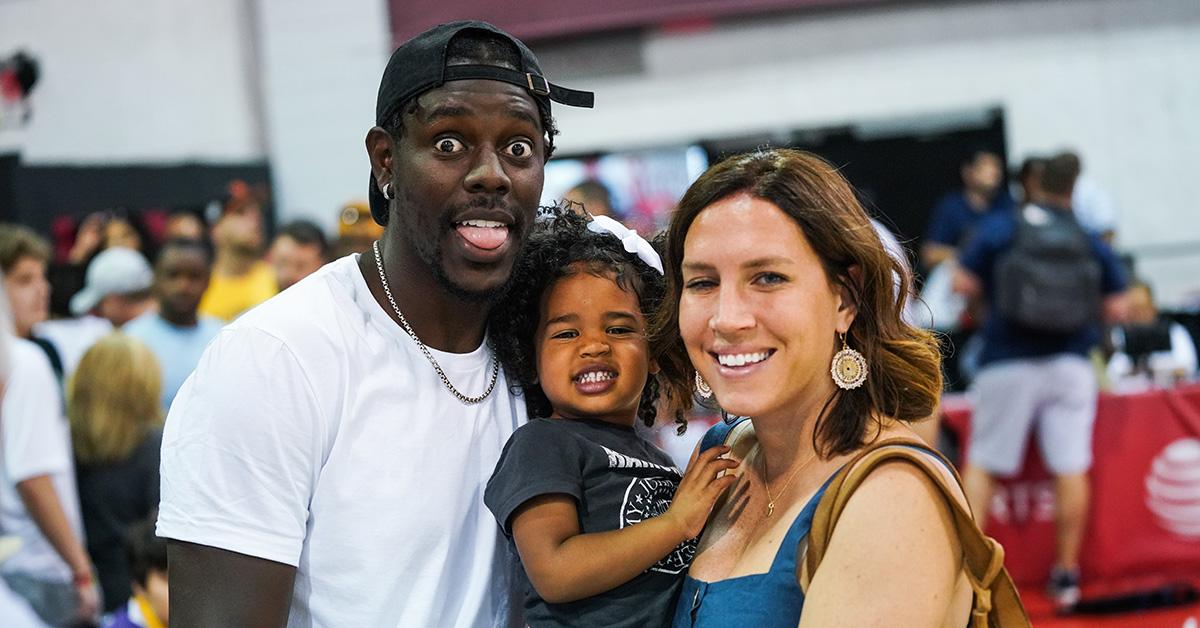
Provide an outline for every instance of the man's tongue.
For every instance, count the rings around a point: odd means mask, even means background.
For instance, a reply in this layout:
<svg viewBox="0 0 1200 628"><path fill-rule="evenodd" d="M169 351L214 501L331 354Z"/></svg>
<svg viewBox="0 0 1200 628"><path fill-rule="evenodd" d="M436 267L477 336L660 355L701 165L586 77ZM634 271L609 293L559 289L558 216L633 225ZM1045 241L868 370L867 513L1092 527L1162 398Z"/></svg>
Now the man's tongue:
<svg viewBox="0 0 1200 628"><path fill-rule="evenodd" d="M492 250L497 248L503 244L507 238L508 232L508 227L479 227L464 225L458 225L456 229L458 233L472 245L478 248L486 250Z"/></svg>

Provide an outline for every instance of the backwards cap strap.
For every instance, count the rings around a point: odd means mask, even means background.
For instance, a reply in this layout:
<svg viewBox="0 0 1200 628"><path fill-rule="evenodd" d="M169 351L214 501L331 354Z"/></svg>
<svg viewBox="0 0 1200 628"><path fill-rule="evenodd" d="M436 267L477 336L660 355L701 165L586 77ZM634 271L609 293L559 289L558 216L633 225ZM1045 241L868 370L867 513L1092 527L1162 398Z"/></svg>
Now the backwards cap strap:
<svg viewBox="0 0 1200 628"><path fill-rule="evenodd" d="M443 81L474 79L485 79L506 82L527 89L536 96L547 97L552 101L571 106L590 108L594 107L594 96L592 92L569 89L551 83L543 76L536 73L522 72L508 68L489 65L451 65L444 68Z"/></svg>

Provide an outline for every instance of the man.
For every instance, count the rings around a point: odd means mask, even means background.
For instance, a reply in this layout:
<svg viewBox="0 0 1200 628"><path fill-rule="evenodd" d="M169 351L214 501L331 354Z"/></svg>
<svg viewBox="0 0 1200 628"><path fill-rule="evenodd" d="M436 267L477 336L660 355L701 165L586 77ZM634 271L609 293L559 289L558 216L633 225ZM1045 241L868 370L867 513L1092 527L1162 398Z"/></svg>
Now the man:
<svg viewBox="0 0 1200 628"><path fill-rule="evenodd" d="M152 293L153 273L147 260L137 250L121 247L105 249L95 257L88 267L84 288L72 297L70 306L73 314L77 316L91 315L107 320L113 328L119 328L151 309L154 304Z"/></svg>
<svg viewBox="0 0 1200 628"><path fill-rule="evenodd" d="M971 439L964 479L967 497L978 520L985 522L995 478L1015 475L1022 467L1029 434L1036 426L1041 452L1055 479L1056 500L1057 554L1049 591L1060 610L1070 610L1079 599L1079 556L1088 512L1092 435L1098 391L1095 371L1087 355L1099 342L1101 315L1111 322L1124 318L1125 277L1113 250L1075 222L1070 210L1072 191L1078 172L1078 162L1065 153L1047 160L1042 171L1042 206L1028 205L1017 211L997 214L980 223L974 238L964 249L956 288L969 295L983 295L989 304L989 316L982 331L983 341L979 373L972 387L975 398ZM1052 252L1046 259L1032 256L1038 249ZM1021 269L1040 259L1027 275ZM1044 237L1037 235L1040 229L1055 229ZM1080 314L1084 317L1077 324L1068 319ZM1045 276L1054 278L1047 285L1040 282Z"/></svg>
<svg viewBox="0 0 1200 628"><path fill-rule="evenodd" d="M1145 328L1164 326L1169 339L1169 347L1144 356L1144 363L1135 363L1135 357L1126 352L1128 338L1125 327L1114 331L1114 337L1119 338L1118 349L1110 356L1106 369L1109 380L1116 387L1132 386L1135 390L1144 385L1145 379L1139 380L1139 376L1151 376L1161 383L1189 379L1197 373L1198 362L1196 345L1186 328L1178 322L1160 318L1150 285L1143 281L1135 281L1130 285L1127 296L1128 313L1126 322L1130 325Z"/></svg>
<svg viewBox="0 0 1200 628"><path fill-rule="evenodd" d="M0 511L0 531L21 539L17 551L0 562L6 606L12 606L7 589L25 599L43 622L56 627L95 619L100 608L99 591L92 576L94 569L83 542L83 531L73 465L70 434L62 403L61 390L46 355L30 341L10 336L8 330L0 330L10 351L11 368L0 405Z"/></svg>
<svg viewBox="0 0 1200 628"><path fill-rule="evenodd" d="M179 388L197 365L205 347L220 329L222 323L215 318L197 315L198 305L208 285L212 267L211 253L205 244L196 240L177 239L167 241L161 248L155 267L154 292L158 306L157 311L148 312L125 325L124 331L146 343L154 353L162 369L162 400L164 408L169 408Z"/></svg>
<svg viewBox="0 0 1200 628"><path fill-rule="evenodd" d="M927 269L931 269L946 261L954 258L957 251L972 234L975 227L984 216L994 212L1004 212L1013 208L1013 201L1002 185L1003 175L1003 165L999 155L989 150L977 149L971 151L960 166L963 188L942 198L934 209L921 252L922 262Z"/></svg>
<svg viewBox="0 0 1200 628"><path fill-rule="evenodd" d="M154 303L151 291L153 273L148 263L141 253L127 248L117 247L104 250L93 258L87 269L84 287L70 299L70 311L78 318L50 320L36 325L33 333L51 342L60 356L65 376L70 376L87 350L100 338L153 308Z"/></svg>
<svg viewBox="0 0 1200 628"><path fill-rule="evenodd" d="M367 133L372 214L387 230L373 252L337 260L222 330L181 390L166 423L163 450L163 491L158 533L170 541L170 603L173 626L498 626L510 623L512 562L482 501L483 489L508 436L524 419L523 403L512 396L484 339L488 306L502 293L535 214L554 137L549 101L590 107L592 95L551 85L541 74L535 57L518 40L482 22L456 22L429 30L398 48L385 69L378 96L375 127Z"/></svg>
<svg viewBox="0 0 1200 628"><path fill-rule="evenodd" d="M262 209L257 199L247 193L233 196L224 203L221 215L212 226L212 241L216 251L213 271L209 286L201 302L199 312L226 321L232 320L245 311L266 300L278 292L273 269L261 258L264 239Z"/></svg>
<svg viewBox="0 0 1200 628"><path fill-rule="evenodd" d="M12 319L2 271L0 273L0 401L4 396L6 384L14 366L14 354L21 350L11 347L19 341L11 335ZM0 577L0 617L4 618L7 626L14 628L46 628L46 624L36 614L26 600L11 590L4 580ZM0 538L0 566L21 548L21 537L5 533ZM0 430L3 426L3 410L0 406ZM0 468L3 468L3 456L0 452Z"/></svg>
<svg viewBox="0 0 1200 628"><path fill-rule="evenodd" d="M4 224L0 226L0 270L4 278L3 287L8 296L6 303L12 314L12 331L17 337L32 341L45 352L58 379L63 377L62 360L56 347L49 341L34 334L34 327L46 320L49 312L50 285L47 279L47 266L51 253L50 244L25 226Z"/></svg>
<svg viewBox="0 0 1200 628"><path fill-rule="evenodd" d="M274 270L279 290L284 290L316 271L326 262L328 245L324 234L316 224L305 220L298 220L285 225L276 236L267 254L267 260Z"/></svg>
<svg viewBox="0 0 1200 628"><path fill-rule="evenodd" d="M1017 200L1020 205L1033 204L1042 204L1041 189L1041 178L1045 163L1045 159L1034 156L1026 158L1015 175L1018 185L1019 196Z"/></svg>

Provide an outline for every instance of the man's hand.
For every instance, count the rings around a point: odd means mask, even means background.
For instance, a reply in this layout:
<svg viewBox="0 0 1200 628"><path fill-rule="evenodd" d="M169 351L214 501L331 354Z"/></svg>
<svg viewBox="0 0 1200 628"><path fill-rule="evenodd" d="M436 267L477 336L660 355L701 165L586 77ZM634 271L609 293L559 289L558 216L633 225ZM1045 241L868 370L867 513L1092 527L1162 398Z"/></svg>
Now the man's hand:
<svg viewBox="0 0 1200 628"><path fill-rule="evenodd" d="M952 281L952 290L957 293L969 299L981 297L983 292L981 280L973 273L959 266L954 269L954 273Z"/></svg>
<svg viewBox="0 0 1200 628"><path fill-rule="evenodd" d="M956 255L956 251L955 247L943 244L926 241L921 248L921 261L924 267L929 270L948 260L953 260Z"/></svg>
<svg viewBox="0 0 1200 628"><path fill-rule="evenodd" d="M101 609L100 592L90 570L83 574L75 574L74 579L77 603L76 619L84 623L95 623L99 618Z"/></svg>
<svg viewBox="0 0 1200 628"><path fill-rule="evenodd" d="M1103 312L1104 322L1111 325L1127 322L1129 318L1129 303L1125 293L1119 293L1105 298L1102 306Z"/></svg>

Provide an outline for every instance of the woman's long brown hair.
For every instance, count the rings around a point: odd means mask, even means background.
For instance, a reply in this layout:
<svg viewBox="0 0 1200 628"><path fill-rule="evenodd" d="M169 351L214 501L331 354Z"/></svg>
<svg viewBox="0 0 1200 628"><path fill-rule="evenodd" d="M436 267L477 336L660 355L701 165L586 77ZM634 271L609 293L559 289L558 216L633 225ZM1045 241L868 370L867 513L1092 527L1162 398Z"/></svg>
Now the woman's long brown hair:
<svg viewBox="0 0 1200 628"><path fill-rule="evenodd" d="M695 218L711 204L740 192L771 202L797 223L822 262L830 283L847 289L858 310L847 336L848 345L862 353L869 366L869 376L861 388L837 391L827 400L814 430L814 448L824 456L844 454L859 448L869 436L868 428L883 416L910 422L928 417L936 406L942 387L939 346L931 333L902 322L900 315L910 294L912 278L906 267L888 253L849 184L833 166L816 155L792 149L772 149L731 157L709 169L684 194L668 228L665 259L667 294L652 328L662 352L656 357L662 369L690 374L693 369L679 333L679 305L682 288L681 268L685 238ZM691 399L673 400L687 406Z"/></svg>

